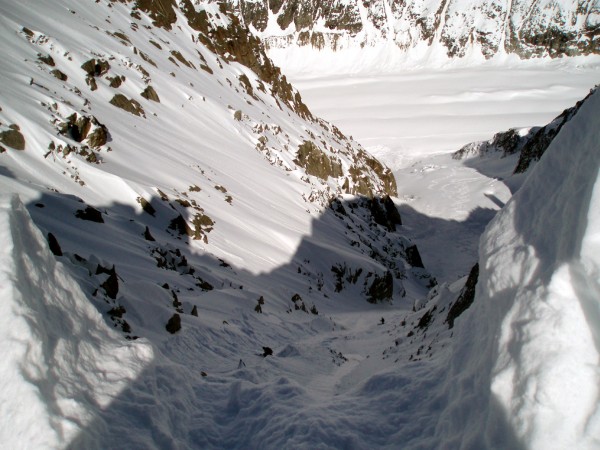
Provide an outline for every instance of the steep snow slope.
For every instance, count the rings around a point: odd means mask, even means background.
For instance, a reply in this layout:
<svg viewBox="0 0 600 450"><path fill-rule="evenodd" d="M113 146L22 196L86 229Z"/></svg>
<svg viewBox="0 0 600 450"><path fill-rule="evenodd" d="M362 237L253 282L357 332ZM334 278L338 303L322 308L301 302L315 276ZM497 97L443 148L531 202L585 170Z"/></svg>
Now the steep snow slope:
<svg viewBox="0 0 600 450"><path fill-rule="evenodd" d="M596 92L581 107L573 119L564 125L522 187L490 224L480 243L481 270L474 303L457 332L452 370L447 386L450 404L439 423L438 431L446 435L448 446L482 446L496 447L493 440L502 438L498 423L507 422L507 427L516 440L524 447L557 449L570 448L593 449L600 444L600 413L598 401L598 377L600 314L600 261L598 249L600 201L598 183L600 152L597 136L599 125L600 93Z"/></svg>
<svg viewBox="0 0 600 450"><path fill-rule="evenodd" d="M567 341L540 334L538 320L523 324L506 313L516 291L516 306L544 307L537 296L522 306L527 291L511 284L513 263L510 243L530 239L536 250L521 262L530 270L540 257L542 272L554 280L552 261L576 260L579 250L569 251L568 230L577 228L585 245L593 241L597 206L591 191L597 175L597 95L562 130L542 160L571 144L585 156L573 158L594 174L565 173L566 185L536 182L517 199L536 216L512 223L514 204L489 233L482 264L479 296L472 307L477 269L455 283L434 284L395 207L395 184L388 170L331 125L314 118L297 94L231 14L216 5L164 1L129 3L70 1L30 4L0 1L3 43L0 175L3 229L2 290L4 347L1 440L16 448L364 448L503 447L553 444L541 437L558 416L554 405L541 412L525 387L538 383L549 405L555 400L551 366L520 363L543 346L512 332L511 325L545 338L543 351L558 349L551 357L562 365ZM582 256L577 281L570 284L585 301L585 315L566 316L576 326L577 380L588 397L562 402L578 412L554 428L554 443L592 448L597 431L592 415L597 361L585 322L597 324L597 305L588 294L596 288L597 254L577 244ZM553 222L554 205L572 208L559 217L566 221L544 237L541 227ZM556 188L556 202L542 208L536 193ZM531 276L524 285L550 292L548 279ZM586 185L581 201L573 202L572 190ZM552 166L537 176L557 182ZM507 240L496 252L495 235ZM522 422L503 414L506 407ZM589 215L584 199L591 196ZM589 429L580 429L587 416Z"/></svg>

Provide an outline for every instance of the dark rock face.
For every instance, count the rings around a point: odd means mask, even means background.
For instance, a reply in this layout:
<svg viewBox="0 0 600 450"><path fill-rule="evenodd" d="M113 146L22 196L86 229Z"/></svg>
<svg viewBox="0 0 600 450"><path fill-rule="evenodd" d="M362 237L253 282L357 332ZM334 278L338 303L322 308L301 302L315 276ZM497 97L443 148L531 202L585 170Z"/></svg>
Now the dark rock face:
<svg viewBox="0 0 600 450"><path fill-rule="evenodd" d="M414 245L407 248L406 249L406 259L409 264L413 267L415 267L424 268L424 267L420 254L416 245Z"/></svg>
<svg viewBox="0 0 600 450"><path fill-rule="evenodd" d="M536 131L524 144L521 151L520 157L514 172L519 173L525 172L533 162L538 161L565 124L575 116L585 101L596 91L596 87L582 100L578 102L574 107L567 109L556 118L549 124Z"/></svg>
<svg viewBox="0 0 600 450"><path fill-rule="evenodd" d="M76 210L75 216L80 219L94 222L99 223L104 223L101 212L98 210L88 205L85 210Z"/></svg>
<svg viewBox="0 0 600 450"><path fill-rule="evenodd" d="M390 231L396 231L396 225L402 225L402 221L399 213L390 197L386 195L386 197L369 199L370 210L374 220L377 224L384 226Z"/></svg>
<svg viewBox="0 0 600 450"><path fill-rule="evenodd" d="M119 289L118 283L118 279L114 265L109 271L109 276L105 282L101 286L105 291L108 297L112 299L116 299Z"/></svg>
<svg viewBox="0 0 600 450"><path fill-rule="evenodd" d="M465 311L471 306L475 298L475 290L478 279L479 271L479 265L475 264L470 272L467 280L456 302L451 306L446 319L450 329L453 328L455 320Z"/></svg>
<svg viewBox="0 0 600 450"><path fill-rule="evenodd" d="M387 271L384 276L375 275L374 279L369 288L368 293L368 301L371 303L377 303L385 301L391 301L393 294L393 278L391 272Z"/></svg>
<svg viewBox="0 0 600 450"><path fill-rule="evenodd" d="M48 233L47 238L50 250L56 256L63 256L63 254L60 246L57 239L56 238L52 233Z"/></svg>
<svg viewBox="0 0 600 450"><path fill-rule="evenodd" d="M476 142L468 144L453 154L453 159L461 159L469 155L482 155L492 152L501 152L503 157L520 152L518 162L514 170L514 174L526 172L534 163L540 159L564 125L576 115L582 105L598 88L596 86L584 99L580 101L574 106L565 110L549 124L543 127L533 127L526 134L521 134L519 130L513 129L503 132L497 133L491 140L487 141Z"/></svg>
<svg viewBox="0 0 600 450"><path fill-rule="evenodd" d="M168 332L172 334L173 334L181 330L181 318L179 314L178 313L174 313L173 315L168 321L165 327Z"/></svg>

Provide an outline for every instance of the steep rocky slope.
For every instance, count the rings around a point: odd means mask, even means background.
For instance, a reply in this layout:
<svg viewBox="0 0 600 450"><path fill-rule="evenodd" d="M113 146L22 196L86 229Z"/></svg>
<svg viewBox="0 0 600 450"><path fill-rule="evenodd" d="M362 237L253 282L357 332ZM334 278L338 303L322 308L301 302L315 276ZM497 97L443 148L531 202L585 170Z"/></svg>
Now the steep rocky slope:
<svg viewBox="0 0 600 450"><path fill-rule="evenodd" d="M265 55L259 40L251 36L224 5L183 2L103 2L43 4L44 18L27 14L26 8L5 3L2 7L7 50L1 75L13 93L2 100L0 144L3 192L18 192L60 256L76 266L89 268L95 288L108 301L107 314L129 332L143 334L143 326L123 320L119 308L127 309L119 291L126 279L150 277L149 284L159 283L151 272L167 273L171 270L204 293L217 288L248 287L232 267L253 273L275 270L284 263L293 268L297 292L314 288L321 299L340 292L348 285L358 285L364 299L375 302L406 296L405 283L426 286L433 281L419 262L415 245L398 233L402 221L391 198L397 194L393 174L334 126L312 116L302 99ZM333 219L310 239L327 254L317 265L294 254L327 210ZM180 283L164 279L174 297ZM175 310L180 311L180 300L174 300ZM118 263L133 258L136 263Z"/></svg>
<svg viewBox="0 0 600 450"><path fill-rule="evenodd" d="M584 0L535 0L467 2L460 0L415 0L406 2L382 0L364 1L354 0L348 1L330 0L320 1L288 0L279 1L253 0L229 0L230 4L238 11L246 24L250 25L269 47L308 46L318 49L331 49L336 50L392 43L404 51L432 46L441 46L450 57L462 57L475 47L487 58L501 52L514 53L523 58L566 55L570 56L600 53L600 7L596 2Z"/></svg>

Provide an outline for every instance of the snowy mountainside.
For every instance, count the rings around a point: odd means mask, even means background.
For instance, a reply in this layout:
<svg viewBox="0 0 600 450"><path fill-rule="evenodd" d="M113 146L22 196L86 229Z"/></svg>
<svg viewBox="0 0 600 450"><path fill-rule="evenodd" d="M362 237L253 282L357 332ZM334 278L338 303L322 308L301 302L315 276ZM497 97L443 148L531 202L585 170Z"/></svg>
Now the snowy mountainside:
<svg viewBox="0 0 600 450"><path fill-rule="evenodd" d="M597 3L582 0L538 1L533 0L469 2L458 0L416 0L405 2L381 0L367 2L357 1L312 1L294 0L273 2L261 1L231 0L230 4L238 10L245 23L252 27L270 48L287 47L308 47L317 50L338 50L366 48L390 44L405 53L420 54L427 48L439 48L449 57L464 57L475 49L486 58L502 53L516 53L520 58L570 56L600 53L600 39L598 35L600 8Z"/></svg>

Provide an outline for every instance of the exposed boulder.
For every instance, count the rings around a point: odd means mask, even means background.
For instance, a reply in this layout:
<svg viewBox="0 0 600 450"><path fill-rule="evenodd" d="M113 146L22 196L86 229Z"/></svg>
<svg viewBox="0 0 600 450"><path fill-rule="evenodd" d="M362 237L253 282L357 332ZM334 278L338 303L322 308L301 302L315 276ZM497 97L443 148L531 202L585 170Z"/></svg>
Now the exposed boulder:
<svg viewBox="0 0 600 450"><path fill-rule="evenodd" d="M146 226L143 235L145 240L154 242L155 240L155 239L152 235L148 226Z"/></svg>
<svg viewBox="0 0 600 450"><path fill-rule="evenodd" d="M176 333L177 332L181 329L181 318L179 314L178 313L174 313L173 315L168 321L165 327L168 332L172 334Z"/></svg>
<svg viewBox="0 0 600 450"><path fill-rule="evenodd" d="M133 99L129 99L122 94L115 94L115 96L110 100L110 104L122 109L134 115L139 116L144 116L145 118L145 113L140 103Z"/></svg>
<svg viewBox="0 0 600 450"><path fill-rule="evenodd" d="M118 279L114 264L113 267L108 271L109 275L106 281L100 285L104 289L107 296L112 299L116 299L119 290Z"/></svg>
<svg viewBox="0 0 600 450"><path fill-rule="evenodd" d="M160 103L160 100L158 95L155 90L152 86L147 86L143 92L140 95L148 100Z"/></svg>
<svg viewBox="0 0 600 450"><path fill-rule="evenodd" d="M110 69L110 65L107 61L103 60L97 60L92 58L81 65L81 68L86 72L89 77L95 77L104 75Z"/></svg>
<svg viewBox="0 0 600 450"><path fill-rule="evenodd" d="M53 67L55 66L55 62L51 55L43 55L40 53L38 53L38 60L43 63L51 67Z"/></svg>
<svg viewBox="0 0 600 450"><path fill-rule="evenodd" d="M81 142L87 139L90 146L95 148L100 147L106 144L109 137L109 133L107 127L101 123L93 116L79 116L75 113L65 119L68 120L59 125L59 132L64 135L69 137L77 142Z"/></svg>
<svg viewBox="0 0 600 450"><path fill-rule="evenodd" d="M9 130L4 131L0 133L0 142L16 150L25 150L25 139L18 126L14 124L9 126Z"/></svg>
<svg viewBox="0 0 600 450"><path fill-rule="evenodd" d="M103 216L102 218L102 213L98 210L88 205L85 210L77 210L74 216L80 219L100 223L104 223Z"/></svg>
<svg viewBox="0 0 600 450"><path fill-rule="evenodd" d="M193 236L193 232L181 214L171 220L168 229L176 231L180 235Z"/></svg>
<svg viewBox="0 0 600 450"><path fill-rule="evenodd" d="M56 78L62 81L66 81L68 80L68 76L63 72L58 69L53 69L51 72L52 75Z"/></svg>
<svg viewBox="0 0 600 450"><path fill-rule="evenodd" d="M48 243L51 251L55 256L63 256L63 254L60 246L57 239L56 238L52 233L48 233L47 238Z"/></svg>

